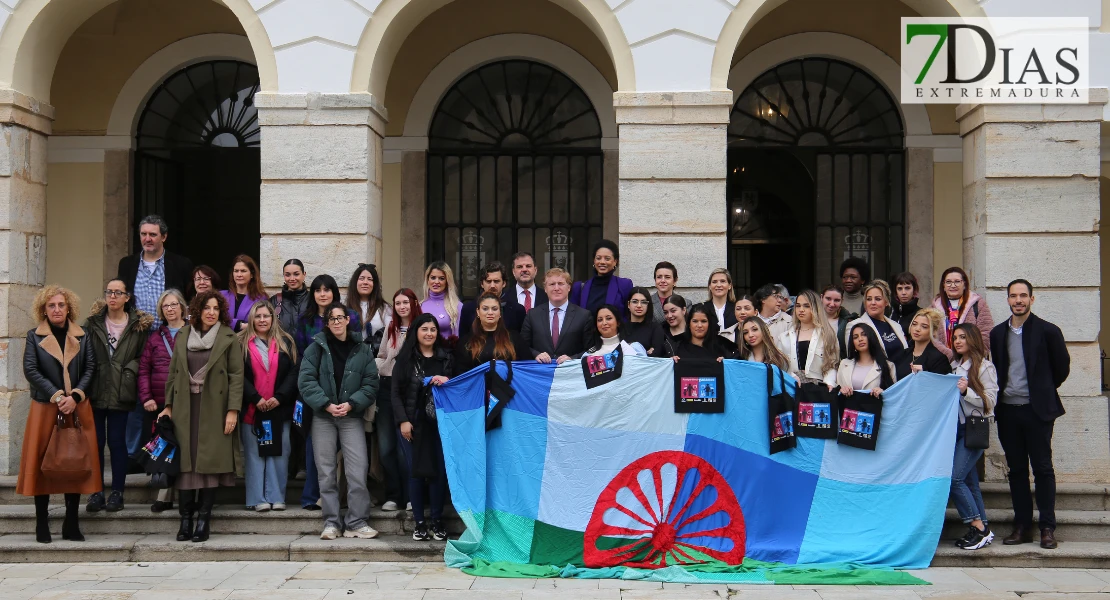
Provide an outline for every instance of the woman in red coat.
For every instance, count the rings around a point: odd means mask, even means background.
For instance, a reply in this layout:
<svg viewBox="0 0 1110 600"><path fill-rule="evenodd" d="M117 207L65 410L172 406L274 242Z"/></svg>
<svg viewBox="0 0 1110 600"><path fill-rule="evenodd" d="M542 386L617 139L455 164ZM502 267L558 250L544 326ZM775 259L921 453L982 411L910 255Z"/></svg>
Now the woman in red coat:
<svg viewBox="0 0 1110 600"><path fill-rule="evenodd" d="M158 317L162 325L155 331L149 337L140 358L137 386L140 399L145 410L143 441L143 446L151 435L158 412L164 407L166 385L176 334L185 325L184 314L186 310L186 303L182 294L177 289L170 289L162 293L157 302ZM151 511L157 513L173 508L171 487L159 491L156 501L151 505Z"/></svg>

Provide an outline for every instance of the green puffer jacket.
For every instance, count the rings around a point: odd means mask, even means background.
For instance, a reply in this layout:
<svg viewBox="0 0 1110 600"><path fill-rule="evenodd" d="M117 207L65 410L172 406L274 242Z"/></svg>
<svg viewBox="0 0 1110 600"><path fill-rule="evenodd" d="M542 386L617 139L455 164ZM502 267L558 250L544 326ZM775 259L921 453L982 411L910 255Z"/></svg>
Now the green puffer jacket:
<svg viewBox="0 0 1110 600"><path fill-rule="evenodd" d="M152 316L136 309L128 309L128 322L114 352L110 352L106 323L107 307L102 301L97 301L84 325L85 330L91 335L92 346L96 359L96 367L92 384L88 394L93 408L113 410L130 411L134 409L138 400L137 381L140 357L149 336L149 331L154 320Z"/></svg>
<svg viewBox="0 0 1110 600"><path fill-rule="evenodd" d="M328 333L324 331L315 335L312 342L306 349L301 362L298 380L298 387L304 402L320 415L326 414L325 407L329 404L350 403L352 408L347 416L361 418L366 409L374 405L379 385L379 380L376 362L371 346L362 342L362 336L357 333L348 333L356 344L348 357L342 380L342 390L336 391L333 361L326 337Z"/></svg>

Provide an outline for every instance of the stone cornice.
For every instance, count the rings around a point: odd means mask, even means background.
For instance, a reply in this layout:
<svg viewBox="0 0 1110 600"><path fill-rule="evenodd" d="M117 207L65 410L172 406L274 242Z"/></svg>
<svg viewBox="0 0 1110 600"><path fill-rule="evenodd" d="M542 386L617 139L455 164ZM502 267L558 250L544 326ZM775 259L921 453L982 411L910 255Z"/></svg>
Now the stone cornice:
<svg viewBox="0 0 1110 600"><path fill-rule="evenodd" d="M51 135L55 111L53 106L11 89L0 89L0 123L16 124L45 135Z"/></svg>
<svg viewBox="0 0 1110 600"><path fill-rule="evenodd" d="M382 103L370 93L287 93L260 92L255 95L255 103L259 111L259 121L262 126L319 125L367 125L381 136L385 136L385 125L388 121L388 112Z"/></svg>

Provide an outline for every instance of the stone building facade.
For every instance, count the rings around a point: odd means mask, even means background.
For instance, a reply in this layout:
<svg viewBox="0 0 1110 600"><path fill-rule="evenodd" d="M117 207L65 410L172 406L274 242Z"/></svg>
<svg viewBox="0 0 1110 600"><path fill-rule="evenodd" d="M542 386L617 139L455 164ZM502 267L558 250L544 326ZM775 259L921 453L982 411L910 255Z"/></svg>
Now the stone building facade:
<svg viewBox="0 0 1110 600"><path fill-rule="evenodd" d="M279 286L282 261L301 257L310 276L329 272L341 282L361 261L379 264L387 294L403 285L419 289L425 264L443 258L457 270L464 291L474 287L474 265L531 249L542 266L565 264L584 277L588 243L603 236L620 241L622 275L649 286L655 261L667 259L680 267L680 293L698 297L712 269L727 265L741 288L765 283L769 269L795 289L828 283L844 255L865 255L881 276L904 268L916 273L929 300L945 267L962 264L999 319L1006 315L1004 283L1021 275L1037 285L1036 312L1062 326L1073 354L1072 375L1062 390L1068 412L1055 429L1060 481L1110 482L1110 417L1101 384L1102 259L1100 214L1104 172L1102 145L1110 71L1110 9L1103 0L1046 3L1027 0L151 0L0 0L0 467L0 473L15 471L29 398L20 363L32 295L47 281L71 286L90 304L122 256L134 250L136 216L158 211L170 220L170 246L224 272L233 253L255 254L269 287ZM1091 103L1082 106L912 105L899 103L899 18L917 16L1084 16L1091 21ZM842 116L822 120L796 92L808 88L845 99ZM783 133L752 136L753 121ZM988 463L988 476L1002 477L1000 455Z"/></svg>

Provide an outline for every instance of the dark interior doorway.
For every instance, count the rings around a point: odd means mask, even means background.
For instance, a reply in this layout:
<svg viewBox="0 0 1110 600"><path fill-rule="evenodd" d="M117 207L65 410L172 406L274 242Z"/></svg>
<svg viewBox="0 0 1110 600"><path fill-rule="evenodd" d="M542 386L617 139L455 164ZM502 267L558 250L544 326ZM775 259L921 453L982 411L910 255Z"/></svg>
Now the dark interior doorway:
<svg viewBox="0 0 1110 600"><path fill-rule="evenodd" d="M170 227L167 249L188 257L196 264L208 264L222 274L229 271L232 257L243 252L258 260L260 247L260 129L253 99L260 86L256 67L245 62L222 60L193 64L168 77L152 95L140 118L136 145L134 222L151 213L163 215Z"/></svg>

